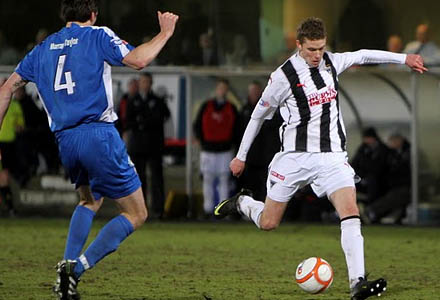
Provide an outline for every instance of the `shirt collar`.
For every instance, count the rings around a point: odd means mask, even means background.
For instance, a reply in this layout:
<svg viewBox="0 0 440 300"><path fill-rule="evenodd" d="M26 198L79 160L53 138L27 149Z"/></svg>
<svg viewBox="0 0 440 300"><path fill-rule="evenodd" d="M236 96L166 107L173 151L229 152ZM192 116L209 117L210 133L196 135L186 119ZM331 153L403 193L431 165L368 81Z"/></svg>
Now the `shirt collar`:
<svg viewBox="0 0 440 300"><path fill-rule="evenodd" d="M310 66L309 66L307 62L305 60L300 54L299 56L299 51L296 51L293 55L292 57L301 63L302 66L308 68L315 68ZM323 65L324 61L323 57L317 67L318 69Z"/></svg>

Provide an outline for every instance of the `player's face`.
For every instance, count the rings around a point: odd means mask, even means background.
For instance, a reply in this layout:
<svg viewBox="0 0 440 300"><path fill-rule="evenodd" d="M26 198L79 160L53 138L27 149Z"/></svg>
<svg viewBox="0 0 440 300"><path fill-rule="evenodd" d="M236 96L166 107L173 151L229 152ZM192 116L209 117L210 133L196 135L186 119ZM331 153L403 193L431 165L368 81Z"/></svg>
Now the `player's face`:
<svg viewBox="0 0 440 300"><path fill-rule="evenodd" d="M318 67L318 66L322 59L323 55L325 51L326 43L326 39L314 40L309 40L306 38L302 44L301 44L299 40L297 40L297 46L299 50L299 54L303 57L309 66L314 67Z"/></svg>

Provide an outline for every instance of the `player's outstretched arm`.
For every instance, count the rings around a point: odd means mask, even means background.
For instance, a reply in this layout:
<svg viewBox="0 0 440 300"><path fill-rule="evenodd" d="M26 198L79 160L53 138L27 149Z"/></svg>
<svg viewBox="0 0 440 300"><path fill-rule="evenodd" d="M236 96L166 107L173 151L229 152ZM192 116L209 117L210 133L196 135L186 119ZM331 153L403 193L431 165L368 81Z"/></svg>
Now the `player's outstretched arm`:
<svg viewBox="0 0 440 300"><path fill-rule="evenodd" d="M127 54L123 60L123 63L128 66L137 70L139 70L145 67L152 61L153 61L165 45L166 43L173 34L175 29L175 26L179 18L179 16L169 12L162 13L158 10L158 17L160 28L160 33L155 36L152 40L137 47Z"/></svg>
<svg viewBox="0 0 440 300"><path fill-rule="evenodd" d="M422 74L429 70L424 66L424 62L423 59L420 55L414 54L408 54L406 58L405 64L413 70Z"/></svg>

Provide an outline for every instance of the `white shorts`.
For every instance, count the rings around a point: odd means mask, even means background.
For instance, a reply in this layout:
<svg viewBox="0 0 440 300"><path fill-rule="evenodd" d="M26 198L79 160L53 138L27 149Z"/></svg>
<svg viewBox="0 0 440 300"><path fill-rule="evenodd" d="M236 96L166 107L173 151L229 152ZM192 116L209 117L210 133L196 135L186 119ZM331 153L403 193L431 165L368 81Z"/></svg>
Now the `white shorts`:
<svg viewBox="0 0 440 300"><path fill-rule="evenodd" d="M354 187L356 174L352 167L349 165L346 152L327 152L323 153L291 152L279 152L274 157L269 167L269 172L267 182L267 196L274 201L283 202L288 202L297 190L309 184L319 198L325 195L329 196L338 189L345 187Z"/></svg>
<svg viewBox="0 0 440 300"><path fill-rule="evenodd" d="M230 162L233 158L233 151L217 152L213 152L201 151L200 156L200 169L202 174L209 173L219 175L230 172L229 167Z"/></svg>

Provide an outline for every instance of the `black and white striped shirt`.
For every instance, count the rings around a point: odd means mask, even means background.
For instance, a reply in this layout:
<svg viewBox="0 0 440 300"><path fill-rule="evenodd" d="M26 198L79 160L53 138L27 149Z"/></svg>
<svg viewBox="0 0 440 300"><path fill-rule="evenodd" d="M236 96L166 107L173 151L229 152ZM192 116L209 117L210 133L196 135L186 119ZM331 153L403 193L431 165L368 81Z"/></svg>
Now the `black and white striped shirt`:
<svg viewBox="0 0 440 300"><path fill-rule="evenodd" d="M394 63L405 64L406 54L398 54L384 51L372 50L360 50L355 52L337 53L326 52L318 67L311 68L301 56L297 53L291 56L285 63L272 73L268 83L258 104L254 110L249 124L243 137L237 158L245 162L247 152L264 120L272 118L274 112L279 106L284 122L280 129L280 138L282 142L282 151L311 152L341 152L346 150L346 134L341 112L338 94L338 75L351 66L357 64L386 63Z"/></svg>

